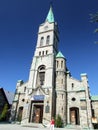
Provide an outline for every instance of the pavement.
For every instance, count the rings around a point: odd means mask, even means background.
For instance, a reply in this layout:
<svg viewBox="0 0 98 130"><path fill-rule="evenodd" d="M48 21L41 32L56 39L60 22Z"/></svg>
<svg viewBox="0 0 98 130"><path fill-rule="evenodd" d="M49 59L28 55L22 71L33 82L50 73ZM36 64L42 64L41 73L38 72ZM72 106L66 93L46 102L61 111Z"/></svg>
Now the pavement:
<svg viewBox="0 0 98 130"><path fill-rule="evenodd" d="M24 126L20 124L16 124L4 123L0 123L0 130L50 130L49 126L47 129L47 127L43 127L43 128L36 126L38 125L34 126L36 125L32 126ZM54 130L67 130L64 128L54 128ZM69 128L68 130L70 130ZM72 130L72 129L71 128L71 130Z"/></svg>
<svg viewBox="0 0 98 130"><path fill-rule="evenodd" d="M0 123L0 130L50 130L49 126L48 128L46 127L38 127L37 125L33 125L31 126L32 125L25 126L27 125L24 126L20 124L16 124L6 123ZM82 130L84 129L78 128L54 128L54 130ZM86 129L84 130L88 130L90 129Z"/></svg>
<svg viewBox="0 0 98 130"><path fill-rule="evenodd" d="M28 127L17 124L11 124L3 123L1 124L0 125L0 130L46 130L46 128L42 128L32 127L26 126ZM48 130L48 129L47 128L47 130Z"/></svg>
<svg viewBox="0 0 98 130"><path fill-rule="evenodd" d="M50 130L50 129L45 127L41 128L36 126L24 126L20 124L16 124L4 123L0 123L0 130ZM58 128L53 129L56 130L62 130L63 128L58 129Z"/></svg>

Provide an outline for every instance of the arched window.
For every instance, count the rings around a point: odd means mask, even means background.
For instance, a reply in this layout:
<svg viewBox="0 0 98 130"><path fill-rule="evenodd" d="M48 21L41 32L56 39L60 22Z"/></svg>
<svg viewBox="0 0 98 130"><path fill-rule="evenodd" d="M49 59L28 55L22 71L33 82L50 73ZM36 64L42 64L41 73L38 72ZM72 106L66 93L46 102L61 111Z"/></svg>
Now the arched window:
<svg viewBox="0 0 98 130"><path fill-rule="evenodd" d="M37 85L41 86L44 85L45 77L45 66L43 65L38 68L38 72Z"/></svg>
<svg viewBox="0 0 98 130"><path fill-rule="evenodd" d="M49 44L50 42L50 36L48 35L46 40L46 44Z"/></svg>
<svg viewBox="0 0 98 130"><path fill-rule="evenodd" d="M43 46L44 38L45 37L41 37L40 42L40 46Z"/></svg>

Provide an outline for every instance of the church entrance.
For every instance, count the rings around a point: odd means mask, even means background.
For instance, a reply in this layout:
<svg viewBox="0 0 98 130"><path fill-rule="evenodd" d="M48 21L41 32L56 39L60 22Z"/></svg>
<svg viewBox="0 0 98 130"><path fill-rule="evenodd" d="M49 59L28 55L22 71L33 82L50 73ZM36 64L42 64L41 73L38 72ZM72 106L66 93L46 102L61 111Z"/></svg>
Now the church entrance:
<svg viewBox="0 0 98 130"><path fill-rule="evenodd" d="M34 102L33 100L31 107L30 121L30 122L37 123L42 123L43 113L43 101L41 101L37 102L39 101Z"/></svg>
<svg viewBox="0 0 98 130"><path fill-rule="evenodd" d="M43 111L43 105L34 105L33 115L32 122L37 123L42 123Z"/></svg>
<svg viewBox="0 0 98 130"><path fill-rule="evenodd" d="M19 121L23 120L22 119L23 107L19 107L17 119Z"/></svg>
<svg viewBox="0 0 98 130"><path fill-rule="evenodd" d="M75 107L71 107L73 108L70 108L70 123L73 125L79 125L79 109Z"/></svg>

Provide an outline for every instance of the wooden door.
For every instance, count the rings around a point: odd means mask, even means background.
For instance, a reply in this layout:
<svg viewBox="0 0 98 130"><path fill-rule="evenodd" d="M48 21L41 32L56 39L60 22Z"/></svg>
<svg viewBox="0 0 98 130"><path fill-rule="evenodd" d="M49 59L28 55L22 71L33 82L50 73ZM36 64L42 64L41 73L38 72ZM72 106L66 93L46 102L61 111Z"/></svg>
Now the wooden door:
<svg viewBox="0 0 98 130"><path fill-rule="evenodd" d="M71 124L76 124L76 115L75 117L76 113L75 115L75 110L71 110L71 118L70 116L71 120Z"/></svg>
<svg viewBox="0 0 98 130"><path fill-rule="evenodd" d="M32 111L31 115L30 118L31 116L30 122L38 123L42 123L43 117L43 105L34 105Z"/></svg>
<svg viewBox="0 0 98 130"><path fill-rule="evenodd" d="M35 115L35 123L39 123L40 121L40 108L36 108Z"/></svg>
<svg viewBox="0 0 98 130"><path fill-rule="evenodd" d="M80 124L79 115L79 109L75 107L71 108L70 109L70 123L75 125L79 125Z"/></svg>

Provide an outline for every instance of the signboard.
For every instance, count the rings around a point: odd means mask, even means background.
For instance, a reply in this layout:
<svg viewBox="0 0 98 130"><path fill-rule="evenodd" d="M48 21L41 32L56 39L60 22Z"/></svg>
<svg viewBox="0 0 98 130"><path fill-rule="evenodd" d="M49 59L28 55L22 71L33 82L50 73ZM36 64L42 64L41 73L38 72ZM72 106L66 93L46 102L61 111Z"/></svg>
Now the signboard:
<svg viewBox="0 0 98 130"><path fill-rule="evenodd" d="M34 100L44 100L44 95L35 95L33 96Z"/></svg>

